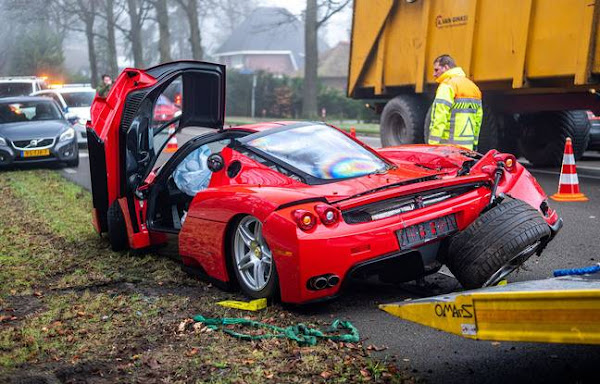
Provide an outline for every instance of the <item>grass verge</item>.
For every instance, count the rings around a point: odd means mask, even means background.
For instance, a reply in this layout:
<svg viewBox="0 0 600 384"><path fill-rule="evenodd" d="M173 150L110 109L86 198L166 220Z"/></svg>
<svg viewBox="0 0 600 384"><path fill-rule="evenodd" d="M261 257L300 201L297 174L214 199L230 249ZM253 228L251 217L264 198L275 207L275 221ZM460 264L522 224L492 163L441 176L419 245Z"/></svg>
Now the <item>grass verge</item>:
<svg viewBox="0 0 600 384"><path fill-rule="evenodd" d="M216 301L242 298L238 295L221 291L182 273L177 262L164 256L110 251L107 241L95 234L90 223L91 195L50 170L8 172L0 174L0 268L0 348L0 382L75 382L92 381L96 383L137 382L185 383L194 382L278 383L349 382L413 382L412 378L392 365L369 357L369 349L360 344L322 342L313 347L302 347L288 340L241 341L191 322L189 318L196 314L212 317L246 317L281 326L304 322L319 327L326 325L275 305L257 313L242 312L217 306Z"/></svg>

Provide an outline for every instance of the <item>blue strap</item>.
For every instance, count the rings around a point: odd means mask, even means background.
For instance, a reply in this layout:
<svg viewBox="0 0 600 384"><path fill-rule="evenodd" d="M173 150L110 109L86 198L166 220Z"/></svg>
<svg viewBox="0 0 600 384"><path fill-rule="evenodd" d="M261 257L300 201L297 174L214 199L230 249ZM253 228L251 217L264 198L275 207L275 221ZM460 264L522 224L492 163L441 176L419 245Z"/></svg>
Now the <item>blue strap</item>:
<svg viewBox="0 0 600 384"><path fill-rule="evenodd" d="M597 265L588 267L571 269L562 269L554 270L553 275L554 273L554 277L574 275L578 275L591 274L595 273L600 272L600 264Z"/></svg>

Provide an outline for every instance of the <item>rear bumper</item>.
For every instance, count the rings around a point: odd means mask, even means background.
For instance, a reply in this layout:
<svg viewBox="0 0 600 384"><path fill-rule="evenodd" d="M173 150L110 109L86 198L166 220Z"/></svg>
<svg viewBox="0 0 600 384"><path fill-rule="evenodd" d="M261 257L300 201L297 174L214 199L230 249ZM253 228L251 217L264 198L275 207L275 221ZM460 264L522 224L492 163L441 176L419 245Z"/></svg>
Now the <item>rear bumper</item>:
<svg viewBox="0 0 600 384"><path fill-rule="evenodd" d="M346 280L355 275L382 274L401 281L413 280L436 271L441 265L440 261L445 253L445 244L452 234L403 250L398 239L398 232L407 227L451 214L455 215L458 231L462 230L475 220L487 203L489 196L489 189L483 187L471 192L435 205L380 220L357 224L338 223L332 227L318 226L310 233L304 232L297 228L296 224L288 219L294 209L311 207L298 206L277 211L268 218L263 226L263 232L274 257L279 277L281 298L286 303L303 303L317 301L337 295ZM319 276L339 276L339 284L315 290L311 283Z"/></svg>

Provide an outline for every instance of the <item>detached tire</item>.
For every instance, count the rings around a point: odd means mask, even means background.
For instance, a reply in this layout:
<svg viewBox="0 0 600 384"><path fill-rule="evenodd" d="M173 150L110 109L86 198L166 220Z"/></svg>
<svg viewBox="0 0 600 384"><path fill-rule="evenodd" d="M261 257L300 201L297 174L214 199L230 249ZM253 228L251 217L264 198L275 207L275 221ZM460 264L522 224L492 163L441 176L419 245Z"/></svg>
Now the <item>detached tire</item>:
<svg viewBox="0 0 600 384"><path fill-rule="evenodd" d="M108 209L107 214L107 218L108 236L112 251L122 251L128 247L127 231L124 217L118 201L115 200Z"/></svg>
<svg viewBox="0 0 600 384"><path fill-rule="evenodd" d="M550 229L538 211L523 201L510 198L506 198L503 202L480 216L467 228L453 237L450 244L447 264L450 270L462 285L468 289L478 288L484 286L494 285L521 265L537 250L543 239L550 236Z"/></svg>
<svg viewBox="0 0 600 384"><path fill-rule="evenodd" d="M390 100L385 106L382 112L380 127L382 145L385 147L405 144L424 143L424 133L423 129L426 112L426 105L420 97L412 95L402 95Z"/></svg>
<svg viewBox="0 0 600 384"><path fill-rule="evenodd" d="M523 127L523 133L519 143L519 147L524 156L533 164L537 166L552 166L557 167L561 165L567 136L572 139L575 159L580 159L588 145L591 126L585 111L559 111L555 112L547 112L523 115L519 118L519 122Z"/></svg>

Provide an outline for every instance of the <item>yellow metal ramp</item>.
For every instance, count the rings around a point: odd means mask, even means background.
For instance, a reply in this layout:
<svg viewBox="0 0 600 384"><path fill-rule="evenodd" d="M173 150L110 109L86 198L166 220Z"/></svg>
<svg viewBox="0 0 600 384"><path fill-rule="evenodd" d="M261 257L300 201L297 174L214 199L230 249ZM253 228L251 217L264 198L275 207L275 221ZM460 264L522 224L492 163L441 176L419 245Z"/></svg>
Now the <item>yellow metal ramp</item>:
<svg viewBox="0 0 600 384"><path fill-rule="evenodd" d="M538 342L579 344L600 344L600 272L592 275L558 277L549 279L514 283L502 286L491 287L422 299L379 305L381 309L397 317L468 338L482 340Z"/></svg>

